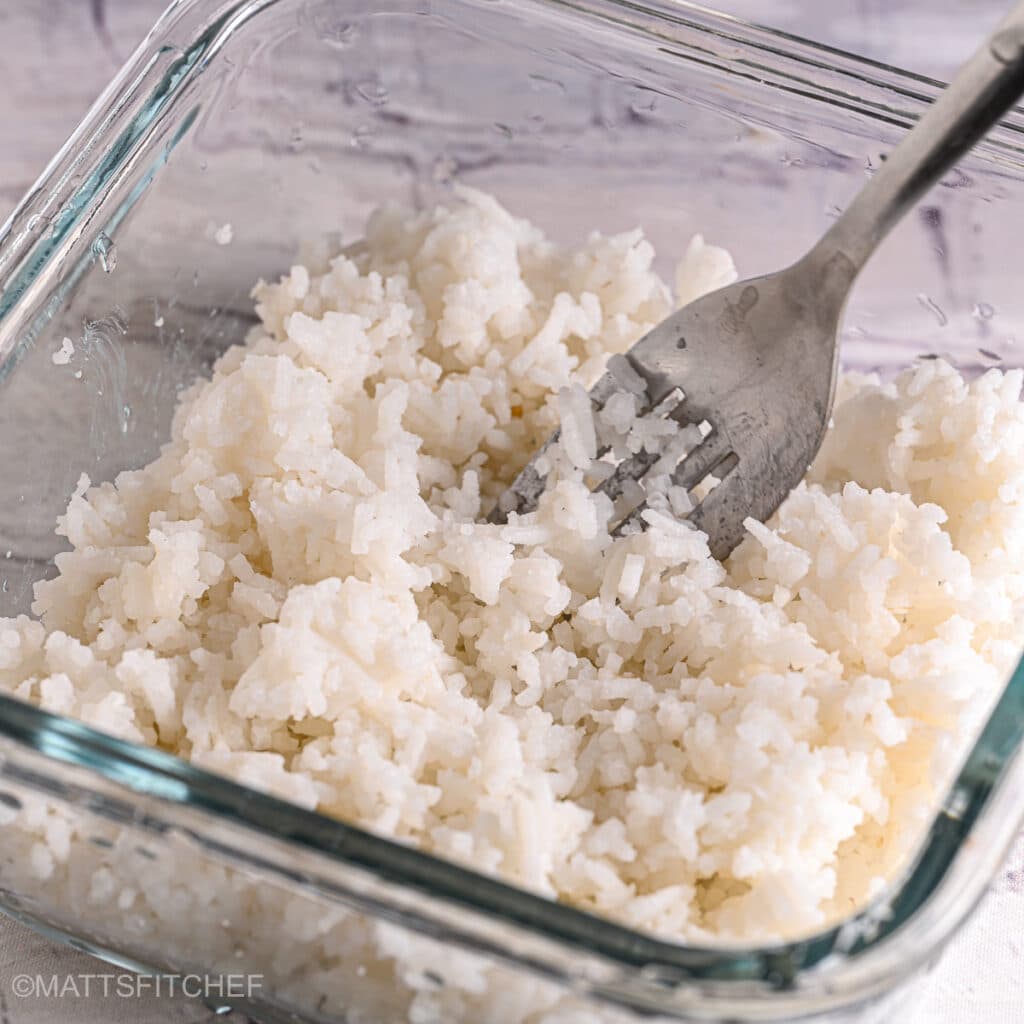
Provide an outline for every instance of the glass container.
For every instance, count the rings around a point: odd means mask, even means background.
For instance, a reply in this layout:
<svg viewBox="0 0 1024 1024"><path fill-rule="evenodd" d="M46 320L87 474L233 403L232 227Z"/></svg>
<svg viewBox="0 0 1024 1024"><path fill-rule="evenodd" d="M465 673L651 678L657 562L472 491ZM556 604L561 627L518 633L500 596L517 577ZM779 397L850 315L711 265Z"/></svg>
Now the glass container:
<svg viewBox="0 0 1024 1024"><path fill-rule="evenodd" d="M331 228L352 239L371 208L392 198L422 206L462 183L487 190L564 242L598 226L609 232L643 224L667 266L695 230L733 251L745 276L777 268L805 251L938 91L936 83L680 3L555 0L180 0L167 11L3 227L0 243L0 615L27 611L33 583L53 573L60 542L52 528L83 472L95 483L150 461L167 435L176 395L252 324L251 284L287 269L301 243ZM570 1022L646 1019L697 1021L892 1021L912 979L933 963L993 877L1024 812L1024 671L1009 682L908 867L871 905L837 926L790 944L698 949L652 938L245 788L154 750L133 746L5 697L0 700L0 901L7 912L122 965L250 979L222 1000L267 1021ZM1024 296L1014 260L1024 216L1024 122L1016 113L937 187L892 237L858 284L844 326L843 361L885 373L929 353L943 353L966 371L1021 363ZM76 339L69 362L54 363L65 337Z"/></svg>

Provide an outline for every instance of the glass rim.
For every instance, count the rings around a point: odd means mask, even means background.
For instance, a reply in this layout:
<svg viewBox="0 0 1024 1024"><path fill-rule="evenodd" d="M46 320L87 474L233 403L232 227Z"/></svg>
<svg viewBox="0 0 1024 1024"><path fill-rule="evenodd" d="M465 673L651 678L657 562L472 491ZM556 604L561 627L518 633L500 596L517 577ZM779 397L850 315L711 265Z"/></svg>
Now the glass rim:
<svg viewBox="0 0 1024 1024"><path fill-rule="evenodd" d="M981 896L990 877L964 867L965 840L984 834L996 857L1012 840L1015 821L1024 815L1024 666L1017 667L909 864L866 906L838 923L797 941L697 946L653 937L230 781L159 750L112 737L82 724L0 694L0 736L54 761L87 769L117 786L303 847L305 851L373 873L385 882L411 889L630 969L665 967L682 983L713 983L716 1012L723 1012L719 995L734 1008L752 998L761 1005L769 992L814 992L828 1008L845 1005L891 986L895 978L932 957ZM0 230L0 380L89 263L87 225L117 185L143 163L152 178L194 118L194 110L181 117L179 103L226 42L252 18L283 0L176 0L154 27ZM930 79L678 0L518 0L518 7L538 14L615 26L675 59L746 79L891 126L909 126L942 87ZM1024 113L1016 109L989 138L976 157L1024 168ZM107 220L116 224L145 189L135 190ZM155 155L147 149L158 131L178 125ZM70 256L57 289L55 269ZM756 999L740 990L760 982ZM900 949L898 964L887 952ZM486 0L457 0L472 6Z"/></svg>

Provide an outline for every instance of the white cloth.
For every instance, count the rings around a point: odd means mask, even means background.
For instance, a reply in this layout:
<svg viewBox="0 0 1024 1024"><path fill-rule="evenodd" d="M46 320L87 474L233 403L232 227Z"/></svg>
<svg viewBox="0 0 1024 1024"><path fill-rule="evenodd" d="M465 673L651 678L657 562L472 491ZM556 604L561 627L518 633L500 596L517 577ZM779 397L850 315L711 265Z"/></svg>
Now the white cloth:
<svg viewBox="0 0 1024 1024"><path fill-rule="evenodd" d="M16 921L2 916L0 920L0 1024L116 1024L248 1024L240 1014L217 1015L197 999L157 997L150 993L127 996L118 996L116 980L105 982L98 975L112 978L125 973L76 950L52 942ZM56 979L57 989L51 988L51 979ZM135 978L129 976L129 984L133 986Z"/></svg>
<svg viewBox="0 0 1024 1024"><path fill-rule="evenodd" d="M936 968L921 984L919 996L910 1002L914 1012L907 1024L1022 1024L1024 1020L1024 837L1022 833L982 904L951 943Z"/></svg>

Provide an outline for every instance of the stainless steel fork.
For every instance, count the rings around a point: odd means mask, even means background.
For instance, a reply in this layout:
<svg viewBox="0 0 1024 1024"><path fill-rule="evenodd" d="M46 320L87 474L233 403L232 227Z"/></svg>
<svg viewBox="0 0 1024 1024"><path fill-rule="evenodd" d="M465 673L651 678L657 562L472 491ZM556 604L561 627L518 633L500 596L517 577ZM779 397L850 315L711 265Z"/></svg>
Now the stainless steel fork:
<svg viewBox="0 0 1024 1024"><path fill-rule="evenodd" d="M712 555L724 559L742 539L747 516L766 521L805 474L822 441L833 404L838 359L837 335L843 308L854 279L886 234L930 186L985 134L1024 92L1024 6L1021 2L963 68L811 251L793 266L779 272L733 284L694 301L665 320L631 348L624 358L646 387L643 410L654 415L669 394L680 388L685 398L666 413L680 423L710 423L710 434L675 465L671 481L690 490L711 474L720 481L693 509L689 520L708 535ZM535 455L490 514L493 522L534 508L546 484ZM615 499L630 480L642 481L662 453L643 451L621 463L598 487ZM624 386L621 372L608 371L589 393L597 410ZM616 529L643 523L643 502Z"/></svg>

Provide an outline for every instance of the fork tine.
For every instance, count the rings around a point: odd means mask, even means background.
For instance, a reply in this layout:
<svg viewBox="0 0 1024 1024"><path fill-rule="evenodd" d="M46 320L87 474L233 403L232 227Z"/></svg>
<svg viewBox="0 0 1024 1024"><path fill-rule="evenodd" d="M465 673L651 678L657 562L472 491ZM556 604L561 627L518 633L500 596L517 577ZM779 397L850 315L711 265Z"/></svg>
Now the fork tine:
<svg viewBox="0 0 1024 1024"><path fill-rule="evenodd" d="M614 502L622 495L624 487L630 479L640 481L666 454L666 445L660 442L653 452L645 448L623 460L609 477L598 485L595 490L605 494ZM680 387L673 387L646 415L654 416L661 415L683 426L687 419L687 411L684 393Z"/></svg>
<svg viewBox="0 0 1024 1024"><path fill-rule="evenodd" d="M624 488L628 481L633 480L638 481L657 463L662 456L660 452L650 452L643 448L641 451L623 460L615 469L612 475L598 485L594 490L606 494L614 503L622 494Z"/></svg>
<svg viewBox="0 0 1024 1024"><path fill-rule="evenodd" d="M672 474L672 480L675 485L684 487L688 492L717 467L722 460L731 454L730 445L718 431L713 429L700 445L691 450L681 461Z"/></svg>
<svg viewBox="0 0 1024 1024"><path fill-rule="evenodd" d="M513 482L500 496L487 518L488 523L505 524L510 513L528 511L535 507L544 489L547 477L539 473L536 467L536 460L560 440L560 430L557 428L526 465Z"/></svg>
<svg viewBox="0 0 1024 1024"><path fill-rule="evenodd" d="M508 513L529 511L535 508L544 489L546 476L539 473L536 467L536 460L560 440L560 429L557 428L530 460L508 488L503 492L487 517L489 523L506 523ZM613 372L605 372L588 393L595 411L600 410L612 395L624 389L621 381ZM628 372L637 373L632 363L627 363ZM608 448L601 448L598 453L599 458Z"/></svg>
<svg viewBox="0 0 1024 1024"><path fill-rule="evenodd" d="M711 553L717 559L724 560L746 535L744 520L750 512L749 496L744 493L744 482L741 474L730 471L721 481L697 506L687 518L692 525L707 534Z"/></svg>
<svg viewBox="0 0 1024 1024"><path fill-rule="evenodd" d="M688 453L681 461L672 475L673 485L684 487L688 491L729 458L735 459L729 444L714 430L703 442ZM642 523L642 513L649 507L646 502L642 502L630 511L618 525L611 530L613 536L619 536L632 527ZM710 493L714 494L723 484L724 480ZM692 513L687 518L692 522L694 518ZM736 462L729 467L730 473Z"/></svg>

